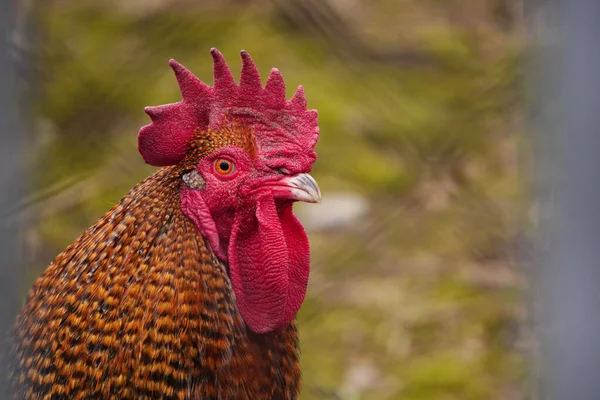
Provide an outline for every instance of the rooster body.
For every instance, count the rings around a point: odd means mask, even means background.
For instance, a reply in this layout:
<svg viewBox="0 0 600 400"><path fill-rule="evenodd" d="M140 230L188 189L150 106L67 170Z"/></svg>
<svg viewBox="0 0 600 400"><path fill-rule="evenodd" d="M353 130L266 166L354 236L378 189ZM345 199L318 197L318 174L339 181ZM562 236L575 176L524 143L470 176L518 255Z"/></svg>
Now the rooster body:
<svg viewBox="0 0 600 400"><path fill-rule="evenodd" d="M308 240L292 211L293 201L317 201L321 193L308 173L315 156L312 152L317 135L316 114L306 109L302 99L271 103L273 96L282 96L278 71L272 72L265 89L256 86L257 69L244 51L241 86L232 86L229 72L220 53L214 49L215 89L205 85L177 63L172 62L184 99L179 103L147 109L154 122L140 131L140 151L147 163L166 166L133 188L115 207L60 254L36 282L16 322L13 349L14 363L12 377L17 398L212 399L297 399L300 383L296 313L304 297L308 275ZM254 108L239 106L254 96ZM209 116L202 120L202 100ZM302 132L311 134L303 146Z"/></svg>

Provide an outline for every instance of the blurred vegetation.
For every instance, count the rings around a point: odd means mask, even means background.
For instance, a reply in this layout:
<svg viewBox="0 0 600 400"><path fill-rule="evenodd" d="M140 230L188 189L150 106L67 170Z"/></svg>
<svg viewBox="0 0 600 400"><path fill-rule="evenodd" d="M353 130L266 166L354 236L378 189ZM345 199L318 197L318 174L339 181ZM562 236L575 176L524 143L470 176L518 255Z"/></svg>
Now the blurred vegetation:
<svg viewBox="0 0 600 400"><path fill-rule="evenodd" d="M27 238L31 256L28 286L53 257L124 195L131 186L155 170L143 164L136 150L136 130L150 122L142 107L177 101L181 98L167 61L176 58L207 83L212 82L210 47L220 48L237 77L240 49L250 51L264 78L274 65L283 72L290 96L299 83L305 87L310 107L319 110L321 133L314 173L324 193L351 192L366 198L368 213L339 228L309 230L314 255L308 297L299 315L304 379L302 399L518 399L526 397L528 340L522 274L517 268L518 229L525 202L519 152L522 147L518 84L522 40L519 0L262 0L215 1L205 0L89 1L47 0L32 3L31 14L38 27L31 40L33 79L31 84L35 141L30 156L35 169L31 212L34 222Z"/></svg>

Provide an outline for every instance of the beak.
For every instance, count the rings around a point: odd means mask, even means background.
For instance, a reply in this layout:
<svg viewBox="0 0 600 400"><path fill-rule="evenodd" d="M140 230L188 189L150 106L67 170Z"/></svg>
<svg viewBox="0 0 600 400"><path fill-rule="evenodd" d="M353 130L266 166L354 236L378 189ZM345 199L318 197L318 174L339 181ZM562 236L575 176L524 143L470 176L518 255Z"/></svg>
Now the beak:
<svg viewBox="0 0 600 400"><path fill-rule="evenodd" d="M314 178L310 174L302 173L297 175L286 177L278 182L287 189L287 195L286 197L292 200L301 201L311 203L320 203L322 198L319 187Z"/></svg>

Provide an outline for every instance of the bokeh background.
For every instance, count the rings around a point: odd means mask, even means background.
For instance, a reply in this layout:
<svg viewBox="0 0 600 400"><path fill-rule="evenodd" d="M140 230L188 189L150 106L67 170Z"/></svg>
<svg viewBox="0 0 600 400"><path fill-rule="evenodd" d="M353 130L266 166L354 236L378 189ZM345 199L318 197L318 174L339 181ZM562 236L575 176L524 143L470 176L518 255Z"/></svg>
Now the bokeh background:
<svg viewBox="0 0 600 400"><path fill-rule="evenodd" d="M180 94L167 60L174 58L212 85L210 47L221 49L237 79L240 67L239 50L248 49L265 79L271 66L281 69L290 97L298 84L304 85L310 108L318 109L321 130L314 173L325 197L322 204L295 207L310 236L313 257L308 296L299 316L304 380L302 399L523 399L530 393L528 354L533 348L529 333L522 254L527 162L521 102L521 61L526 39L520 0L49 0L23 0L20 15L28 22L21 27L16 49L26 55L22 75L28 113L24 129L28 140L25 161L32 175L18 213L24 222L25 264L21 298L50 260L154 169L144 164L135 147L138 128L150 122L142 107L179 101Z"/></svg>

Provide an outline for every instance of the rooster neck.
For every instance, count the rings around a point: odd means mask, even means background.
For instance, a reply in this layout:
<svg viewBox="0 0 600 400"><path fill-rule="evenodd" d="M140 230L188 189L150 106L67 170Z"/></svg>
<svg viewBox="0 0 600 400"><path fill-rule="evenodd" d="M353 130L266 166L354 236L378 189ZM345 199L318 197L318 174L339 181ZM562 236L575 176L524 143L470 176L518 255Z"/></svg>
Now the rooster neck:
<svg viewBox="0 0 600 400"><path fill-rule="evenodd" d="M52 394L71 398L138 398L147 397L221 399L296 399L299 388L298 342L295 321L281 331L258 335L249 332L240 317L225 266L215 257L194 225L181 211L179 200L180 171L174 166L162 169L136 186L116 206L57 257L35 284L17 320L13 353L15 363L13 376L19 394L32 393L34 398Z"/></svg>

